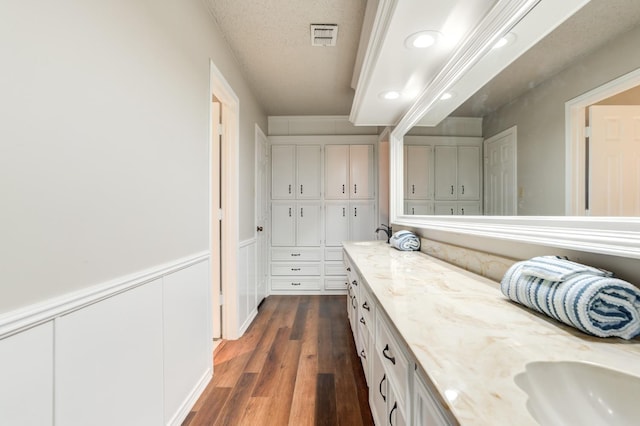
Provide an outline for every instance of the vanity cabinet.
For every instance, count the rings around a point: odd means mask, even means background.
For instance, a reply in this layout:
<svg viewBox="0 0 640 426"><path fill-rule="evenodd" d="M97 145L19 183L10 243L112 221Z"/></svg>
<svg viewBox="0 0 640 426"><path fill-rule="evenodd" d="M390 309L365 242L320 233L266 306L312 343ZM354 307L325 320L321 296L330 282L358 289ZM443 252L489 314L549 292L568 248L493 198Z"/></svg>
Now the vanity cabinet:
<svg viewBox="0 0 640 426"><path fill-rule="evenodd" d="M321 145L274 145L271 152L272 168L272 199L276 200L283 199L296 199L300 200L311 199L319 200L321 193Z"/></svg>
<svg viewBox="0 0 640 426"><path fill-rule="evenodd" d="M355 343L362 365L369 391L369 403L375 425L384 425L403 426L407 424L425 426L445 426L451 423L419 372L416 364L403 342L398 336L395 328L375 299L374 294L366 282L357 272L350 258L345 253L344 259L348 280L347 314Z"/></svg>
<svg viewBox="0 0 640 426"><path fill-rule="evenodd" d="M440 146L436 145L434 149L435 195L435 200L480 200L482 159L480 146Z"/></svg>
<svg viewBox="0 0 640 426"><path fill-rule="evenodd" d="M325 150L325 200L343 200L374 199L374 152L373 145L326 145Z"/></svg>

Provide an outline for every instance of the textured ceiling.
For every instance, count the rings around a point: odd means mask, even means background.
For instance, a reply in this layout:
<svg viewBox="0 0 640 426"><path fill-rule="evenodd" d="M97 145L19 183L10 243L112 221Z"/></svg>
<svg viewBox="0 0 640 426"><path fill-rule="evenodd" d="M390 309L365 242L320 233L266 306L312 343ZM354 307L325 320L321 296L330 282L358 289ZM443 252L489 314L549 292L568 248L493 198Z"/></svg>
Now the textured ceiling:
<svg viewBox="0 0 640 426"><path fill-rule="evenodd" d="M640 20L640 0L592 0L580 10L532 48L515 61L451 114L457 116L473 116L480 117L496 110L562 70L581 56L585 55L639 24Z"/></svg>
<svg viewBox="0 0 640 426"><path fill-rule="evenodd" d="M210 9L221 30L259 101L268 115L349 115L354 94L350 86L366 3L364 0L207 0ZM333 47L311 47L310 28L311 23L338 24L337 46Z"/></svg>

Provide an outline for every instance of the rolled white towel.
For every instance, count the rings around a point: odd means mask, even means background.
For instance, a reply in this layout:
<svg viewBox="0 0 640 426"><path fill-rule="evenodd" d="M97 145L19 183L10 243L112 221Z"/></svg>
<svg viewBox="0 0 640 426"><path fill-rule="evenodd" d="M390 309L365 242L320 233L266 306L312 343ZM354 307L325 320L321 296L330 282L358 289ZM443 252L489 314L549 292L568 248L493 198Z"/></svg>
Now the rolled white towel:
<svg viewBox="0 0 640 426"><path fill-rule="evenodd" d="M405 251L420 250L420 239L416 235L409 231L401 230L394 233L389 242L392 246L399 250Z"/></svg>
<svg viewBox="0 0 640 426"><path fill-rule="evenodd" d="M640 289L625 281L612 277L611 273L593 268L582 272L569 274L564 281L551 281L526 272L530 261L523 261L515 264L508 270L501 282L501 291L512 300L589 334L601 337L620 337L626 339L631 339L640 335Z"/></svg>

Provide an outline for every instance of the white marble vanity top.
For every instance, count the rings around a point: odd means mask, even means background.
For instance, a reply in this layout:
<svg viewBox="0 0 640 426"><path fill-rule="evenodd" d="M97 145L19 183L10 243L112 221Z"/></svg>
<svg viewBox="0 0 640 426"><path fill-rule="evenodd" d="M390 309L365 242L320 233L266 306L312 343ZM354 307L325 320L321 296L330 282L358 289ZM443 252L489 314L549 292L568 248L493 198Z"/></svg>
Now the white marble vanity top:
<svg viewBox="0 0 640 426"><path fill-rule="evenodd" d="M499 284L432 257L419 252L400 252L381 242L362 244L353 242L344 244L345 249L358 271L393 324L419 366L428 377L461 425L533 425L537 424L526 408L527 394L514 383L514 376L525 371L525 364L534 361L587 361L640 376L640 338L630 341L614 338L604 339L589 336L509 301L499 290Z"/></svg>

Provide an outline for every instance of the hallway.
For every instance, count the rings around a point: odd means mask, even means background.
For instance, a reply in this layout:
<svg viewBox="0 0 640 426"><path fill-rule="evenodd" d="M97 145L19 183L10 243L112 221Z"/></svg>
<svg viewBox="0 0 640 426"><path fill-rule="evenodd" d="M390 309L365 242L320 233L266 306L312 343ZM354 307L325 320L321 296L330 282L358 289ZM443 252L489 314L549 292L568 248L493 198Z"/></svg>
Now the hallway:
<svg viewBox="0 0 640 426"><path fill-rule="evenodd" d="M367 398L367 389L360 361L356 353L346 314L346 296L270 296L263 303L256 318L243 337L236 341L226 341L217 349L214 359L214 377L184 422L182 426L223 425L365 425L373 425Z"/></svg>

